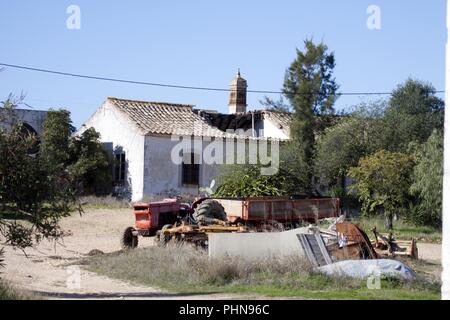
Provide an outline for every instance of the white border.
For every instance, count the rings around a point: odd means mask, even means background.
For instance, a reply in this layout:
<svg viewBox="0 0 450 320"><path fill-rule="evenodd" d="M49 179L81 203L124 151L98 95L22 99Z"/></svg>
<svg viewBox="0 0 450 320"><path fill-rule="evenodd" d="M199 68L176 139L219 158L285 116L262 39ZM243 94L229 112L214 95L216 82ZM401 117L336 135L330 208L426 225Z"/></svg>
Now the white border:
<svg viewBox="0 0 450 320"><path fill-rule="evenodd" d="M448 112L448 107L450 104L450 38L448 35L446 50L446 85L445 102L446 106L444 131L445 129L444 140L444 165L443 188L443 230L442 253L442 265L443 269L442 274L442 300L450 300L450 112ZM447 0L447 33L449 36L450 28L450 0Z"/></svg>

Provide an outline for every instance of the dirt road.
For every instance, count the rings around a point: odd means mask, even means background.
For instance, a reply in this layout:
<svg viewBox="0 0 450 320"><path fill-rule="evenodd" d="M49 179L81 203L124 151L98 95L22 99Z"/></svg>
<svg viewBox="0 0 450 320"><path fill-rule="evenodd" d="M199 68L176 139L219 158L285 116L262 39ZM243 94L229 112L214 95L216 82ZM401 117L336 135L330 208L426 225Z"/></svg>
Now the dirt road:
<svg viewBox="0 0 450 320"><path fill-rule="evenodd" d="M423 243L418 243L418 245L419 259L426 260L432 262L441 262L441 245L439 244Z"/></svg>
<svg viewBox="0 0 450 320"><path fill-rule="evenodd" d="M67 266L68 263L87 256L91 250L97 249L106 253L120 250L120 236L124 229L134 223L133 217L129 209L113 210L87 210L82 216L76 215L63 219L61 224L64 230L72 232L70 236L65 237L62 243L44 241L35 248L22 251L14 250L10 247L5 247L5 256L6 268L2 270L4 278L9 280L18 287L33 291L49 298L75 299L79 298L120 299L216 299L251 298L247 296L217 294L177 294L150 287L133 285L123 281L112 279L86 271L77 266ZM141 238L139 247L154 245L151 238Z"/></svg>

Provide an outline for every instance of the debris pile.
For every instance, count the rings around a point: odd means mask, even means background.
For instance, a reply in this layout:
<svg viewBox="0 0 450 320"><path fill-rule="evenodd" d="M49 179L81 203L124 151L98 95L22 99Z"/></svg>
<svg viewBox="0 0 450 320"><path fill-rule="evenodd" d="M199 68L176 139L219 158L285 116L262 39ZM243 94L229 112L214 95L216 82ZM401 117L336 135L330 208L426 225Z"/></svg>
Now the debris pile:
<svg viewBox="0 0 450 320"><path fill-rule="evenodd" d="M306 256L312 265L322 272L329 274L341 274L356 277L366 277L376 270L383 274L400 275L400 277L409 279L415 277L415 273L407 266L401 262L395 260L383 258L392 258L398 256L404 256L414 259L418 259L418 252L416 240L408 241L399 241L391 234L387 235L379 233L374 227L372 230L375 238L372 242L366 233L358 225L349 222L345 222L345 217L341 216L332 223L328 229L324 229L316 226L311 226L308 228L309 234L297 234Z"/></svg>
<svg viewBox="0 0 450 320"><path fill-rule="evenodd" d="M386 235L379 233L374 227L372 230L376 240L371 241L366 233L356 224L345 221L345 216L341 216L334 221L327 230L313 225L309 227L310 233L320 237L321 241L315 241L320 244L313 244L312 246L320 246L321 242L325 246L332 261L363 259L377 259L383 257L407 256L413 259L418 259L418 253L416 240L408 241L398 241L392 234ZM314 257L309 256L313 265L319 265ZM311 252L311 245L307 248L302 244L306 252ZM305 242L305 235L299 236L300 241Z"/></svg>

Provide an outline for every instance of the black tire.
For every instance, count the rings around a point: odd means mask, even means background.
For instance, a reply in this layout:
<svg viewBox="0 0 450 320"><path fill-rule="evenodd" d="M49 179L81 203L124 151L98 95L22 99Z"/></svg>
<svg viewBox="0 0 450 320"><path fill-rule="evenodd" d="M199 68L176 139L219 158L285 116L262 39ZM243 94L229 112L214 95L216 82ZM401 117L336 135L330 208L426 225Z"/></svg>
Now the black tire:
<svg viewBox="0 0 450 320"><path fill-rule="evenodd" d="M123 249L133 249L137 247L138 245L138 236L134 235L133 236L133 231L135 231L136 230L132 227L129 227L125 229L125 230L122 237L122 241L121 241Z"/></svg>
<svg viewBox="0 0 450 320"><path fill-rule="evenodd" d="M193 214L193 218L195 219L197 223L206 224L213 224L215 219L223 221L227 221L227 217L223 206L216 200L209 199L204 201L197 206Z"/></svg>

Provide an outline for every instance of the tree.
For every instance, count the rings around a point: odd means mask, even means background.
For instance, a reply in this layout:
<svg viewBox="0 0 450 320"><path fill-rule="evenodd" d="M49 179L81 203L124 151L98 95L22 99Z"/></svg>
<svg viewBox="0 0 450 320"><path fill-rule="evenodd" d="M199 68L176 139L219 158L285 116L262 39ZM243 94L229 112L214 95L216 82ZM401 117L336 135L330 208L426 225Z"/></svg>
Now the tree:
<svg viewBox="0 0 450 320"><path fill-rule="evenodd" d="M51 171L61 171L67 164L69 157L69 139L74 130L71 124L70 113L68 110L51 110L47 112L43 125L41 151L40 153L42 158L45 159Z"/></svg>
<svg viewBox="0 0 450 320"><path fill-rule="evenodd" d="M379 135L382 117L384 110L384 101L377 101L369 104L364 103L358 106L352 113L341 116L336 124L325 129L323 133L318 137L315 162L315 174L319 179L320 183L327 187L339 187L344 190L344 178L347 176L349 167L357 166L360 158L371 154L379 150L381 144Z"/></svg>
<svg viewBox="0 0 450 320"><path fill-rule="evenodd" d="M386 228L393 229L393 216L396 211L398 212L405 208L408 201L412 170L414 165L413 157L409 155L382 150L360 159L357 167L350 168L349 172L349 176L356 181L351 187L357 193L362 205L363 213L367 214L376 212L380 210L384 212Z"/></svg>
<svg viewBox="0 0 450 320"><path fill-rule="evenodd" d="M112 178L111 174L112 170L112 165L111 160L108 156L107 152L100 143L100 134L93 128L89 128L79 136L71 137L68 150L69 148L68 170L74 185L81 192L91 194L96 192L96 189L101 188L109 189L107 186L112 184Z"/></svg>
<svg viewBox="0 0 450 320"><path fill-rule="evenodd" d="M51 172L48 171L50 158L41 156L41 153L29 153L31 149L35 146L37 139L36 135L23 130L23 124L16 116L15 109L19 101L10 96L3 104L2 117L10 124L0 129L0 153L2 157L0 164L0 232L5 238L7 243L20 248L32 246L34 242L39 241L44 238L57 238L63 235L63 231L59 227L58 223L59 219L70 214L74 203L74 195L71 190L69 181L60 166L53 168ZM29 223L21 223L24 218Z"/></svg>
<svg viewBox="0 0 450 320"><path fill-rule="evenodd" d="M77 195L84 194L94 194L97 188L102 189L109 190L108 186L112 182L111 172L112 174L111 160L99 140L100 136L93 128L89 128L79 136L72 136L74 129L71 123L70 112L66 110L50 110L47 114L43 126L42 141L40 156L45 159L48 166L48 170L54 179L61 179L55 173L64 175L70 181L72 189L76 191Z"/></svg>
<svg viewBox="0 0 450 320"><path fill-rule="evenodd" d="M442 129L444 121L444 101L435 95L437 90L429 83L408 79L405 83L401 85L394 91L390 100L389 105L385 112L383 129L384 135L384 148L390 151L406 152L410 143L414 141L420 143L424 143L435 129Z"/></svg>
<svg viewBox="0 0 450 320"><path fill-rule="evenodd" d="M325 130L318 140L317 145L317 154L315 162L315 172L320 181L327 186L339 185L343 183L343 179L347 174L349 168L357 165L360 158L367 154L368 148L365 134L369 121L353 117L343 119L340 123Z"/></svg>
<svg viewBox="0 0 450 320"><path fill-rule="evenodd" d="M418 147L416 151L417 164L414 168L413 175L413 182L411 186L411 193L419 198L419 203L414 213L413 220L417 223L431 225L437 227L441 227L442 217L442 197L443 175L443 135L442 131L435 130L426 142Z"/></svg>
<svg viewBox="0 0 450 320"><path fill-rule="evenodd" d="M338 88L333 75L333 70L335 66L335 62L334 53L329 53L326 45L322 43L315 45L311 39L304 42L305 48L304 52L297 49L297 56L286 72L283 88L283 92L293 108L293 119L291 123L291 138L296 144L309 170L310 181L312 181L312 173L315 139L315 135L320 126L317 116L333 114L334 111L333 106L338 96L337 92Z"/></svg>
<svg viewBox="0 0 450 320"><path fill-rule="evenodd" d="M273 100L272 98L266 96L261 100L259 100L259 102L266 110L278 112L290 112L290 106L286 104L282 96L277 100Z"/></svg>

